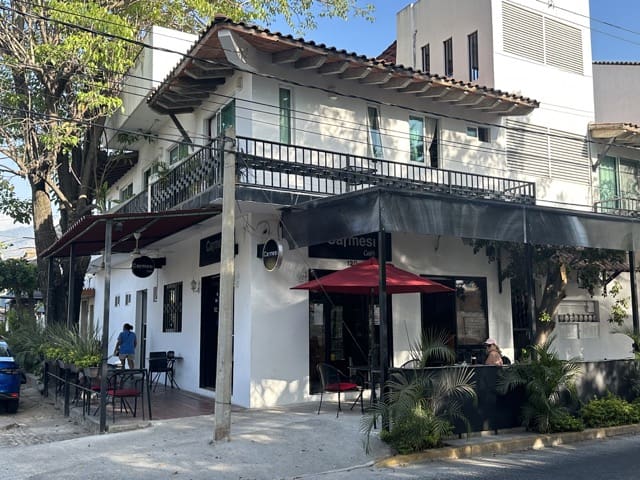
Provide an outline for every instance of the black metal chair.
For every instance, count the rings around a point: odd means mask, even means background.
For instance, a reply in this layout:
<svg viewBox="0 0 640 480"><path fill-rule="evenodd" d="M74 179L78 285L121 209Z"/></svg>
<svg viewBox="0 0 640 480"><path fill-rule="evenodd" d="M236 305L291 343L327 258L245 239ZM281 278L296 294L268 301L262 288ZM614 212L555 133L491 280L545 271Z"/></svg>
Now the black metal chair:
<svg viewBox="0 0 640 480"><path fill-rule="evenodd" d="M166 351L158 351L149 353L149 381L155 392L161 376L164 374L164 386L166 391L167 382L169 375L171 375L173 367L168 358Z"/></svg>
<svg viewBox="0 0 640 480"><path fill-rule="evenodd" d="M345 392L358 392L358 395L351 406L352 410L359 399L362 413L364 413L363 396L363 387L353 381L341 371L332 365L325 363L319 363L317 367L320 377L322 385L321 396L318 411L318 415L320 412L324 393L338 393L338 408L336 417L338 417L341 410L341 394Z"/></svg>
<svg viewBox="0 0 640 480"><path fill-rule="evenodd" d="M147 371L144 369L119 369L112 371L107 380L107 394L109 401L112 405L112 419L115 423L115 413L118 403L121 412L131 413L134 418L137 414L138 399L141 400L143 419L145 419L145 397L148 404L148 411L149 419L151 419L151 409L149 385L147 379Z"/></svg>

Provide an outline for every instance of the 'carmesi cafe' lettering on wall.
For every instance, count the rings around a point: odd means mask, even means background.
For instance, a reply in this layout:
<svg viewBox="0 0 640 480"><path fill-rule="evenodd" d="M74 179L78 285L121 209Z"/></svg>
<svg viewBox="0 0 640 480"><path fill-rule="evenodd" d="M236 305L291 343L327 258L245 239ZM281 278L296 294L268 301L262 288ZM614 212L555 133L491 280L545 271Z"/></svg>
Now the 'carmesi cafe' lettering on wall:
<svg viewBox="0 0 640 480"><path fill-rule="evenodd" d="M320 244L309 246L309 257L314 258L326 258L341 259L364 260L369 258L378 256L378 233L370 233L370 234L338 239ZM390 260L391 245L390 244L390 236L387 233L385 255L387 260Z"/></svg>
<svg viewBox="0 0 640 480"><path fill-rule="evenodd" d="M221 234L219 233L200 240L200 246L199 265L200 267L212 264L219 263L221 259ZM238 245L234 244L234 254L238 254Z"/></svg>

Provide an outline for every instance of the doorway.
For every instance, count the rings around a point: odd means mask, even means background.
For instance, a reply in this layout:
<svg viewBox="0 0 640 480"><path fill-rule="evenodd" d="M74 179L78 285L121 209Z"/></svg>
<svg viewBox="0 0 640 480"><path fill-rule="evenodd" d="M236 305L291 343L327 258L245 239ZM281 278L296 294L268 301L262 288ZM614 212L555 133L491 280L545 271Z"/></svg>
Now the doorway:
<svg viewBox="0 0 640 480"><path fill-rule="evenodd" d="M200 375L199 384L200 388L210 389L215 390L216 382L217 352L219 321L219 299L220 279L219 275L203 277L201 281L201 318L200 341Z"/></svg>
<svg viewBox="0 0 640 480"><path fill-rule="evenodd" d="M138 332L138 359L136 363L141 368L146 368L146 354L147 332L147 289L136 291L136 310L135 331Z"/></svg>

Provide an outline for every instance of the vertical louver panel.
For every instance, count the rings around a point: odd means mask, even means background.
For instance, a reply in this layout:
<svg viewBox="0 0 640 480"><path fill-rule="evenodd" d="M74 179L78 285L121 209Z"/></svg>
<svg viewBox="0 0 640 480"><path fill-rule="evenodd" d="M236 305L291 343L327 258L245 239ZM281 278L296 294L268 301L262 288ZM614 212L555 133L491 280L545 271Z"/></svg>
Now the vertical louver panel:
<svg viewBox="0 0 640 480"><path fill-rule="evenodd" d="M543 17L540 15L514 5L508 2L503 2L503 40L505 52L524 57L540 63L544 63L543 33Z"/></svg>
<svg viewBox="0 0 640 480"><path fill-rule="evenodd" d="M574 136L558 130L550 130L550 142L551 164L552 177L566 181L589 185L591 182L590 162L588 144L586 138L581 136Z"/></svg>
<svg viewBox="0 0 640 480"><path fill-rule="evenodd" d="M583 66L582 35L579 29L548 18L544 18L545 34L545 55L546 63L553 66L580 74L583 74Z"/></svg>
<svg viewBox="0 0 640 480"><path fill-rule="evenodd" d="M540 178L549 178L551 175L549 158L548 133L546 128L513 121L507 121L507 160L510 170L529 176L534 176Z"/></svg>
<svg viewBox="0 0 640 480"><path fill-rule="evenodd" d="M502 21L503 31L503 47L505 52L525 58L529 60L556 67L568 71L580 74L584 74L582 43L582 33L580 29L517 6L507 1L503 1L502 5L503 15Z"/></svg>

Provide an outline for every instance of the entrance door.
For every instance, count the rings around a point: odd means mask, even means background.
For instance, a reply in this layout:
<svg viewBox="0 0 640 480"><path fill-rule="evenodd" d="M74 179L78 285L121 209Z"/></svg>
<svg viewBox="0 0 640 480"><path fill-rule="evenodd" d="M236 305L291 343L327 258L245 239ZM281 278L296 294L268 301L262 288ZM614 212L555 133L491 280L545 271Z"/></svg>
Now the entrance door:
<svg viewBox="0 0 640 480"><path fill-rule="evenodd" d="M218 275L203 277L201 283L201 320L200 343L200 378L199 383L201 388L215 389L216 381L217 355L217 351L219 320L219 295L220 279Z"/></svg>
<svg viewBox="0 0 640 480"><path fill-rule="evenodd" d="M147 289L143 290L136 291L136 313L135 330L137 332L138 348L137 346L138 359L135 364L140 366L140 368L146 368L146 352L147 330Z"/></svg>

